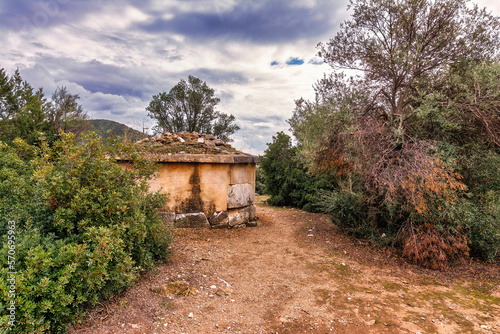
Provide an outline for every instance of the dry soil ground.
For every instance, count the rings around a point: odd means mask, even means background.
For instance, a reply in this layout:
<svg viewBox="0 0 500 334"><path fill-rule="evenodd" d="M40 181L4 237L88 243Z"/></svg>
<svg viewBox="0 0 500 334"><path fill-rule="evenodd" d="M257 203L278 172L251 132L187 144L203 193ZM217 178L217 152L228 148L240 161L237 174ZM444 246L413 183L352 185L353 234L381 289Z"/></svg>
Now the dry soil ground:
<svg viewBox="0 0 500 334"><path fill-rule="evenodd" d="M86 320L70 330L70 334L99 333L396 333L500 333L500 266L473 262L442 272L429 270L405 263L403 259L370 246L365 242L351 238L336 230L325 215L309 213L294 209L269 207L261 203L258 207L259 227L223 230L177 229L172 259L144 277L127 291L92 310ZM161 296L150 291L151 286L173 282L184 280L199 291L197 295L183 296Z"/></svg>

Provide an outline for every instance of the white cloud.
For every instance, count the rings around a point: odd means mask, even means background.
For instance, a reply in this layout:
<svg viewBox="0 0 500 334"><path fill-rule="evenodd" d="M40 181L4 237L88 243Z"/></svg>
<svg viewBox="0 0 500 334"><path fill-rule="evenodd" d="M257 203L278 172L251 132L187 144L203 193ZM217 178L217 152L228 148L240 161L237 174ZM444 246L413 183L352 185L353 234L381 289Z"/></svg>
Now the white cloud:
<svg viewBox="0 0 500 334"><path fill-rule="evenodd" d="M274 124L270 122L256 122L258 123L254 123L253 126L256 127L270 128L274 127Z"/></svg>
<svg viewBox="0 0 500 334"><path fill-rule="evenodd" d="M156 0L147 5L137 2L124 3L99 1L89 4L85 2L73 2L61 8L61 13L43 28L21 31L6 31L0 37L0 63L10 74L19 66L23 77L35 87L42 86L49 96L58 86L66 86L70 92L81 96L80 102L93 118L106 118L133 125L146 115L145 109L152 95L161 91L167 91L181 79L186 79L188 74L197 75L211 86L222 99L217 109L223 112L235 115L241 129L234 137L234 146L252 153L261 153L276 131L287 131L289 125L284 121L291 116L297 98L314 99L313 84L331 69L327 64L317 64L320 60L316 55L316 44L334 36L334 30L342 20L349 18L346 9L347 1L333 3L320 0L296 1L290 3L290 16L296 18L297 9L310 12L311 16L299 18L314 27L324 18L328 19L323 31L297 38L291 36L272 42L249 38L236 38L222 34L213 38L202 38L167 29L149 30L141 26L157 19L167 21L174 19L178 13L194 13L194 19L207 13L222 26L235 18L229 15L242 6L250 12L266 2L239 2L235 0L207 1L164 1ZM500 15L500 2L489 0L483 0L478 2ZM304 59L303 65L285 65L289 58ZM84 14L76 15L70 11L86 5ZM102 68L102 72L85 73L86 68L95 72ZM273 61L279 62L279 66L270 66ZM318 6L322 11L310 11ZM109 87L112 80L117 87Z"/></svg>

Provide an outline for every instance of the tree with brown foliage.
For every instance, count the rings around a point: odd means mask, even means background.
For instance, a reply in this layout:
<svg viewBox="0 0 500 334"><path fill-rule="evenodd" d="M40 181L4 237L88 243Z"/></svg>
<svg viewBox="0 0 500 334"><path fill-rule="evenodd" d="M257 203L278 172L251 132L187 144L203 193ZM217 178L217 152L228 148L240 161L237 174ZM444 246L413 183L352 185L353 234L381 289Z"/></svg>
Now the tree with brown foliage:
<svg viewBox="0 0 500 334"><path fill-rule="evenodd" d="M437 267L449 260L468 257L467 235L474 227L460 227L459 215L453 207L461 207L467 186L458 170L470 143L479 144L485 150L498 148L500 132L500 68L498 62L500 19L475 6L468 6L467 0L355 0L350 5L353 11L352 20L343 23L337 35L328 42L318 44L319 54L335 71L318 82L315 88L317 96L314 102L298 100L293 116L289 122L306 158L314 157L317 171L336 170L339 178L354 178L363 184L364 211L366 220L375 230L394 228L394 242L402 247L405 254L415 261ZM446 241L456 241L457 247L445 248ZM500 239L500 223L493 233ZM323 125L318 128L318 115L322 115ZM440 261L430 260L438 252ZM348 70L349 75L342 74L339 70Z"/></svg>

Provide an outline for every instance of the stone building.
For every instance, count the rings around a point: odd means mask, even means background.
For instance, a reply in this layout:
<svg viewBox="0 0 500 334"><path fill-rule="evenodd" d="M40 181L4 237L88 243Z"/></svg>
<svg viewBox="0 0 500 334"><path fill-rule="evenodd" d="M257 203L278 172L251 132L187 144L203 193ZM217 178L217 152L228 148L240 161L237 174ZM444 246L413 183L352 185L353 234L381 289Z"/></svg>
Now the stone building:
<svg viewBox="0 0 500 334"><path fill-rule="evenodd" d="M219 228L239 226L243 224L255 227L256 209L254 202L255 196L255 171L258 157L237 151L229 145L211 135L202 135L195 133L165 133L151 138L147 138L136 143L139 149L147 154L148 159L156 161L159 165L159 174L155 179L150 181L150 187L152 191L159 190L163 193L168 194L167 202L161 213L166 222L177 227L206 227ZM118 164L126 164L125 160L119 160Z"/></svg>

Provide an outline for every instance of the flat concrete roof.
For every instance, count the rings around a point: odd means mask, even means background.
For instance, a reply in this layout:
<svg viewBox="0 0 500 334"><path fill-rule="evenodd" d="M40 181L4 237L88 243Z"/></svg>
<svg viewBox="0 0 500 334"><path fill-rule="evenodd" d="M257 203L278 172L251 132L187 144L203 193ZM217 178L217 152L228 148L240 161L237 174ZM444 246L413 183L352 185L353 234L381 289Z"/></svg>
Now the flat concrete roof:
<svg viewBox="0 0 500 334"><path fill-rule="evenodd" d="M182 153L154 154L150 154L146 153L145 156L146 160L155 161L161 163L205 163L224 164L228 164L259 163L259 157L254 155L246 154L192 154ZM118 161L127 161L130 159L124 158L117 158Z"/></svg>

